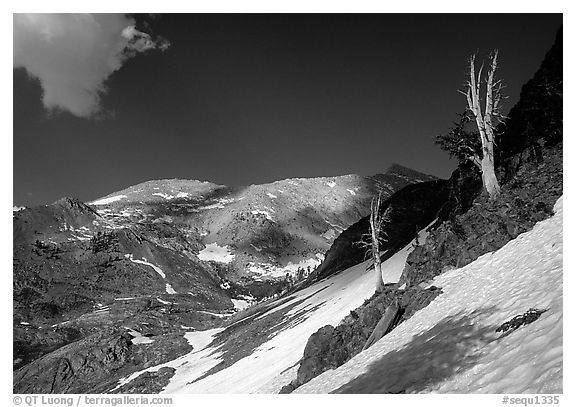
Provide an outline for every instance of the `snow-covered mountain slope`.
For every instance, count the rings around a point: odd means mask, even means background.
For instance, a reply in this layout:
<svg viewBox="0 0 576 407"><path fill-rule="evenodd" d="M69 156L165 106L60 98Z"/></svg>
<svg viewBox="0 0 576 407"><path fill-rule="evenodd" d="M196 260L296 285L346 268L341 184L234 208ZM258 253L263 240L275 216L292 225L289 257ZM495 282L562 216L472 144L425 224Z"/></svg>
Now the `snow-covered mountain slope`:
<svg viewBox="0 0 576 407"><path fill-rule="evenodd" d="M250 316L223 329L187 333L199 346L190 353L170 362L149 368L121 380L118 387L123 386L122 391L128 391L130 382L145 372L155 372L164 367L175 368L175 373L163 391L169 393L246 393L257 392L276 393L295 377L299 360L306 345L309 336L321 327L329 324L336 325L353 309L359 306L374 293L376 282L373 270L367 271L370 262L366 261L297 292L287 300L277 301L264 311ZM242 336L250 336L250 329L238 335L233 335L237 324L257 324L267 320L271 322L265 340L248 354L221 370L211 370L218 366L225 358L230 358L224 350L230 341L243 341ZM412 242L382 264L382 274L385 281L391 283L397 282L405 265L406 258L414 246ZM423 230L419 235L420 242L425 239L427 232ZM219 341L211 340L218 336L226 339Z"/></svg>
<svg viewBox="0 0 576 407"><path fill-rule="evenodd" d="M313 270L323 259L323 255L340 233L368 213L371 198L381 190L385 199L409 184L437 179L397 165L392 165L385 173L369 177L350 175L334 177L286 179L267 184L238 187L231 187L193 180L164 180L150 181L118 191L89 203L102 216L101 227L115 229L138 224L160 223L178 230L192 246L198 246L198 259L222 264L226 270L234 269L236 273L229 274L230 279L239 282L243 276L255 280L284 278L287 274L296 275L299 268Z"/></svg>
<svg viewBox="0 0 576 407"><path fill-rule="evenodd" d="M62 347L71 355L75 353L74 345L110 326L121 327L150 336L177 335L184 331L183 326L201 330L220 326L236 312L265 299L276 297L289 289L293 284L286 274L302 279L322 261L323 255L340 232L368 213L371 197L379 191L386 197L408 185L435 178L398 166L392 166L386 173L370 177L351 175L338 177L282 180L270 184L231 188L206 182L183 180L150 181L119 191L87 204L73 198L64 198L50 205L42 205L13 212L14 302L14 369L26 368L19 377L30 378L30 371L49 372L50 357L28 368L30 363ZM18 388L42 392L50 390L34 386L34 379ZM108 307L109 312L92 315L101 306ZM149 344L151 353L161 340Z"/></svg>
<svg viewBox="0 0 576 407"><path fill-rule="evenodd" d="M443 293L430 304L367 350L362 352L337 369L325 372L297 389L297 393L393 393L404 392L477 393L562 393L563 361L562 255L563 251L562 228L563 202L561 197L554 207L554 216L537 224L532 230L519 236L497 251L484 255L465 267L448 271L434 279L432 284L442 288ZM546 309L539 319L506 335L495 332L500 325L531 308Z"/></svg>

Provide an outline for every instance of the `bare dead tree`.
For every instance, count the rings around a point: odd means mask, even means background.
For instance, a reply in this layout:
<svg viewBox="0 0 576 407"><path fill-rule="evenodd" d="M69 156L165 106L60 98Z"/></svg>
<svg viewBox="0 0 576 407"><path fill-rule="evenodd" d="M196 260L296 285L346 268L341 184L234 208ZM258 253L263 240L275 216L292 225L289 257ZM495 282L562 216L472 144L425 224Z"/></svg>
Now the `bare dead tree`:
<svg viewBox="0 0 576 407"><path fill-rule="evenodd" d="M366 254L371 254L373 259L375 272L376 284L376 291L381 291L384 287L384 283L382 275L380 252L380 244L387 242L387 237L382 232L382 226L386 223L388 223L391 210L390 204L382 214L380 210L382 198L382 194L380 192L378 196L373 198L371 202L371 211L369 220L370 224L370 232L363 235L361 240L356 244L367 249Z"/></svg>
<svg viewBox="0 0 576 407"><path fill-rule="evenodd" d="M361 240L358 244L367 249L366 255L371 254L374 262L374 270L376 282L376 292L384 291L384 283L380 255L380 244L388 241L387 234L382 232L383 226L390 222L390 216L392 209L391 205L388 205L385 211L381 212L382 196L381 192L371 200L371 211L369 219L370 225L370 232L363 235ZM396 299L390 305L376 326L364 345L363 350L367 349L385 335L397 322L400 311L400 307Z"/></svg>
<svg viewBox="0 0 576 407"><path fill-rule="evenodd" d="M466 85L466 91L459 91L466 96L469 111L471 112L475 119L481 141L482 151L481 158L476 155L472 156L471 160L477 164L481 170L484 187L491 198L497 197L500 192L500 187L495 173L494 162L494 130L497 124L501 122L504 117L501 113L501 107L500 103L503 98L502 93L502 80L495 80L495 73L498 66L498 50L494 50L490 56L490 64L486 79L485 102L484 111L482 111L481 103L482 101L481 94L482 72L484 64L480 67L478 74L476 76L475 63L476 56L474 53L469 60L469 78Z"/></svg>

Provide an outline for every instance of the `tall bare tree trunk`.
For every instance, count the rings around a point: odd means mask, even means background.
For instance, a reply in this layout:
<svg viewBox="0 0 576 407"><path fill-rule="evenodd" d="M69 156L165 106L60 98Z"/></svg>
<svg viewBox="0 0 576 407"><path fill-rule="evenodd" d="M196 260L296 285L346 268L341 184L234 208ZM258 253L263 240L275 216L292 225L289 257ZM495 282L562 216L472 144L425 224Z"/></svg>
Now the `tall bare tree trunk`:
<svg viewBox="0 0 576 407"><path fill-rule="evenodd" d="M481 162L482 170L482 177L484 186L489 196L493 198L498 196L500 192L500 187L495 173L493 157L492 155L484 155Z"/></svg>
<svg viewBox="0 0 576 407"><path fill-rule="evenodd" d="M466 95L469 109L474 115L481 140L482 148L481 169L483 182L485 189L491 198L497 197L500 192L500 187L496 175L494 167L494 119L498 119L502 116L499 113L499 104L501 97L501 81L494 81L494 73L497 67L497 60L498 52L496 49L491 56L491 64L488 73L486 88L486 99L485 108L483 114L480 104L480 84L481 86L483 65L481 66L476 79L475 64L475 54L470 57L470 78L467 85L468 89L464 94Z"/></svg>
<svg viewBox="0 0 576 407"><path fill-rule="evenodd" d="M375 274L376 284L376 291L382 291L384 287L384 283L382 273L382 269L380 256L378 240L373 238L373 242L378 242L374 245L373 243L373 250L376 250L373 255L374 263Z"/></svg>
<svg viewBox="0 0 576 407"><path fill-rule="evenodd" d="M380 214L381 194L379 194L378 197L373 199L371 205L370 223L371 235L371 249L374 262L376 285L376 291L382 291L384 287L384 283L382 273L380 254L380 233L383 221L387 216L389 211L388 207L384 215Z"/></svg>

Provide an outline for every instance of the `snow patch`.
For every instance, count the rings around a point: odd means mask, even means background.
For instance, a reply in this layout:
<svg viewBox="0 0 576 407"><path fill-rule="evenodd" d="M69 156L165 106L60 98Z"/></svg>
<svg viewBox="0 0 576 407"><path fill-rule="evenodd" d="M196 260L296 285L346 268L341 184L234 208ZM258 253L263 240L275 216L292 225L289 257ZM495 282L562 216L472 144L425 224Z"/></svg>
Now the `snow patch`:
<svg viewBox="0 0 576 407"><path fill-rule="evenodd" d="M93 236L89 235L80 236L73 233L71 233L71 237L72 235L76 240L83 241L91 240Z"/></svg>
<svg viewBox="0 0 576 407"><path fill-rule="evenodd" d="M132 329L128 328L129 334L133 337L131 341L134 344L148 344L153 342L155 341L151 339Z"/></svg>
<svg viewBox="0 0 576 407"><path fill-rule="evenodd" d="M226 205L235 201L235 199L233 198L220 198L213 204L199 207L196 209L201 210L220 209L224 209Z"/></svg>
<svg viewBox="0 0 576 407"><path fill-rule="evenodd" d="M208 243L204 249L199 252L198 257L200 260L207 261L213 261L221 263L228 263L232 262L235 256L228 248L228 246L226 245L222 247L215 243Z"/></svg>
<svg viewBox="0 0 576 407"><path fill-rule="evenodd" d="M555 214L559 214L562 215L563 211L563 196L558 199L553 208Z"/></svg>
<svg viewBox="0 0 576 407"><path fill-rule="evenodd" d="M267 195L268 197L272 199L276 199L277 197L277 196L273 194L268 192Z"/></svg>
<svg viewBox="0 0 576 407"><path fill-rule="evenodd" d="M356 194L356 193L355 191L351 189L347 189L348 192L353 196L357 195Z"/></svg>
<svg viewBox="0 0 576 407"><path fill-rule="evenodd" d="M166 293L169 294L177 294L177 293L169 283L166 283L165 288Z"/></svg>
<svg viewBox="0 0 576 407"><path fill-rule="evenodd" d="M325 183L331 188L334 188L336 186L336 182L332 181L328 182Z"/></svg>
<svg viewBox="0 0 576 407"><path fill-rule="evenodd" d="M203 349L212 342L215 335L223 330L223 328L217 328L213 329L204 331L194 331L186 333L184 337L193 348L193 352L197 352Z"/></svg>
<svg viewBox="0 0 576 407"><path fill-rule="evenodd" d="M147 262L144 257L143 260L140 260L134 259L132 254L125 254L125 257L129 259L130 261L134 263L147 265L153 268L161 277L165 279L166 277L165 273L158 267L155 265L148 262Z"/></svg>
<svg viewBox="0 0 576 407"><path fill-rule="evenodd" d="M196 312L202 313L220 318L224 318L232 315L234 314L230 312L222 313L217 313L209 311L201 310L200 310Z"/></svg>
<svg viewBox="0 0 576 407"><path fill-rule="evenodd" d="M91 202L90 204L93 205L104 205L119 201L128 197L125 195L117 195L111 197L105 198Z"/></svg>
<svg viewBox="0 0 576 407"><path fill-rule="evenodd" d="M153 193L152 195L161 197L167 200L171 200L171 199L175 198L175 196L166 194L164 193Z"/></svg>
<svg viewBox="0 0 576 407"><path fill-rule="evenodd" d="M248 308L254 303L250 301L243 299L231 299L232 303L233 303L234 307L237 311L240 311Z"/></svg>

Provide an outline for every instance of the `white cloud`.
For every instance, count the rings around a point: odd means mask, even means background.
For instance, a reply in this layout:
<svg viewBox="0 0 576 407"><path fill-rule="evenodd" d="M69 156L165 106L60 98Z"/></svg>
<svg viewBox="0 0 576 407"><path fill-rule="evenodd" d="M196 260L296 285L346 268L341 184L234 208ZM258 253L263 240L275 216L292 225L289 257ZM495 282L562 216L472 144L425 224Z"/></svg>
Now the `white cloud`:
<svg viewBox="0 0 576 407"><path fill-rule="evenodd" d="M30 75L39 79L43 89L43 103L48 110L61 109L80 117L91 117L100 111L100 97L105 91L104 82L114 72L120 68L125 60L147 50L156 49L165 50L170 44L165 40L153 40L148 34L138 31L135 27L134 20L121 14L14 14L13 21L14 39L13 48L14 68L25 68Z"/></svg>

